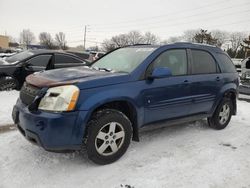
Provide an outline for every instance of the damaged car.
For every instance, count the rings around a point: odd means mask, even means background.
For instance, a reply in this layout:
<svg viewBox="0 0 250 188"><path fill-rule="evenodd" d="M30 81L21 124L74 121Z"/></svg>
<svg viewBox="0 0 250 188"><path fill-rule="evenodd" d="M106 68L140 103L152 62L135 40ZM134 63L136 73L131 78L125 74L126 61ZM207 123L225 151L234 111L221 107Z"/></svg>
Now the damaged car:
<svg viewBox="0 0 250 188"><path fill-rule="evenodd" d="M29 141L49 151L79 150L85 147L89 159L98 164L109 164L119 159L127 150L131 140L138 141L140 131L150 126L156 128L163 125L171 125L198 120L206 118L210 127L219 130L224 129L229 123L232 115L236 115L239 77L231 60L227 54L219 48L213 46L188 43L175 43L163 46L145 45L137 45L120 48L100 58L89 68L81 67L47 71L28 76L25 83L20 92L20 97L13 109L12 117L20 133Z"/></svg>

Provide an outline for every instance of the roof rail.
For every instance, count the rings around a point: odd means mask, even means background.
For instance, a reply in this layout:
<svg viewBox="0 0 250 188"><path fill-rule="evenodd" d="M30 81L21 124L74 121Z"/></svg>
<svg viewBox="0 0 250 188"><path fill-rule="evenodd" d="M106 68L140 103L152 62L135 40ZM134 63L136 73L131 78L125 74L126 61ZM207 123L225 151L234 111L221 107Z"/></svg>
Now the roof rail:
<svg viewBox="0 0 250 188"><path fill-rule="evenodd" d="M176 42L173 44L188 44L199 45L212 47L216 47L216 45L213 45L202 43L188 42Z"/></svg>
<svg viewBox="0 0 250 188"><path fill-rule="evenodd" d="M145 43L139 43L135 44L129 46L133 46L146 45L151 45L153 44Z"/></svg>

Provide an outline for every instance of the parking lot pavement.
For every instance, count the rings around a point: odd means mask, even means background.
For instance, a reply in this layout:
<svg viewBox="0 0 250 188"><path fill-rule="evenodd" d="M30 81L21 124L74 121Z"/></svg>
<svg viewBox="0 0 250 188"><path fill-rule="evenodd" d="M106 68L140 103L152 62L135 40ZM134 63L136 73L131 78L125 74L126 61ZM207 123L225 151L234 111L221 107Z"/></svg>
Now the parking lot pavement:
<svg viewBox="0 0 250 188"><path fill-rule="evenodd" d="M232 121L226 129L218 131L208 128L206 121L200 121L193 123L164 128L142 133L139 143L133 142L124 156L118 161L112 164L104 166L98 166L88 161L85 153L76 152L67 154L55 153L51 153L29 143L16 131L7 132L0 135L0 188L31 187L99 187L118 188L128 186L136 188L169 187L200 187L204 188L219 187L235 188L242 187L250 187L250 126L249 121L250 103L243 101L239 101L238 106L238 115L232 118Z"/></svg>

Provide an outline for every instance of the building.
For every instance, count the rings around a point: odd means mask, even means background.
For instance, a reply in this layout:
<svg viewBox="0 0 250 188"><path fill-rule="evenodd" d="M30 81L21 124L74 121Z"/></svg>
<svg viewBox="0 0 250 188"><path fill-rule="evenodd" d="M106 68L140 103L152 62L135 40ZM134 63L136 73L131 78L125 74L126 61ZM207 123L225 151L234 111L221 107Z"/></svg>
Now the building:
<svg viewBox="0 0 250 188"><path fill-rule="evenodd" d="M7 36L0 35L0 48L9 48L9 37Z"/></svg>

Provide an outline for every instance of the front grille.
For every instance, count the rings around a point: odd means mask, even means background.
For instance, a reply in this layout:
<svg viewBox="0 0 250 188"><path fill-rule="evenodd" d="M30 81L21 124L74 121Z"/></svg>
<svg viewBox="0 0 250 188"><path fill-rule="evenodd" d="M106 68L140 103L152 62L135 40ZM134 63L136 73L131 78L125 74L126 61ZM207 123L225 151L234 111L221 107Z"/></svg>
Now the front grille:
<svg viewBox="0 0 250 188"><path fill-rule="evenodd" d="M40 88L36 87L26 83L26 81L21 89L20 94L20 98L23 103L27 105L29 105L33 102L35 98L38 94L40 90Z"/></svg>

